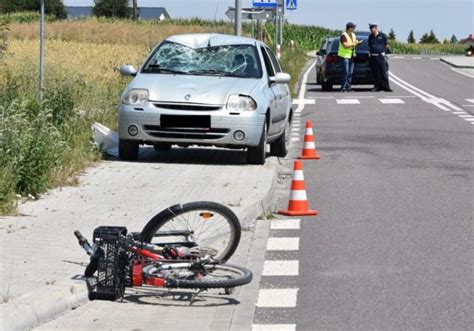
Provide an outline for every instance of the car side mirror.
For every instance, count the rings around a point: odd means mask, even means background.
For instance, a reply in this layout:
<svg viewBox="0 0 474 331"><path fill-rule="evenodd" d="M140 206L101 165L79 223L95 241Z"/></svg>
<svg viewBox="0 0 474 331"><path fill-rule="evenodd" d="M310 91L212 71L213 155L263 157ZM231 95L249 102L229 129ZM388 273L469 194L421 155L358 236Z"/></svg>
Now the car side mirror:
<svg viewBox="0 0 474 331"><path fill-rule="evenodd" d="M320 50L317 52L316 53L318 56L322 56L326 55L326 50Z"/></svg>
<svg viewBox="0 0 474 331"><path fill-rule="evenodd" d="M275 75L276 76L270 77L270 81L275 83L278 84L287 84L290 82L291 78L291 77L289 74L280 72Z"/></svg>
<svg viewBox="0 0 474 331"><path fill-rule="evenodd" d="M128 64L124 64L120 67L120 71L121 75L126 76L136 76L137 72L133 65Z"/></svg>

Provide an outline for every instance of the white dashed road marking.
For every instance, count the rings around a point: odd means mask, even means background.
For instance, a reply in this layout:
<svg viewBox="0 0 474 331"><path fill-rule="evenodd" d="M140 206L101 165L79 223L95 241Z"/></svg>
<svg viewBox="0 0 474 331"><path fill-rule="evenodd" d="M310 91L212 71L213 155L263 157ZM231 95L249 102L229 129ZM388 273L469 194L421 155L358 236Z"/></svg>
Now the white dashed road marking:
<svg viewBox="0 0 474 331"><path fill-rule="evenodd" d="M276 219L271 222L271 229L274 230L296 230L300 229L300 219Z"/></svg>
<svg viewBox="0 0 474 331"><path fill-rule="evenodd" d="M458 115L464 114L463 115L468 113L461 111L458 112L453 112L453 114Z"/></svg>
<svg viewBox="0 0 474 331"><path fill-rule="evenodd" d="M262 276L299 276L299 261L295 260L268 260L264 262L264 266Z"/></svg>
<svg viewBox="0 0 474 331"><path fill-rule="evenodd" d="M287 308L296 307L298 289L260 289L256 306L259 307L282 308Z"/></svg>
<svg viewBox="0 0 474 331"><path fill-rule="evenodd" d="M470 117L472 118L465 118L463 119L469 122L474 122L474 117Z"/></svg>
<svg viewBox="0 0 474 331"><path fill-rule="evenodd" d="M298 250L299 248L299 238L269 238L267 244L267 251L291 251Z"/></svg>
<svg viewBox="0 0 474 331"><path fill-rule="evenodd" d="M295 331L296 329L296 325L294 324L255 324L253 325L252 326L252 331Z"/></svg>
<svg viewBox="0 0 474 331"><path fill-rule="evenodd" d="M336 99L337 104L360 104L360 101L357 99Z"/></svg>
<svg viewBox="0 0 474 331"><path fill-rule="evenodd" d="M467 102L474 103L474 99L465 99Z"/></svg>
<svg viewBox="0 0 474 331"><path fill-rule="evenodd" d="M406 103L402 100L398 98L387 98L383 99L379 99L379 101L383 104L402 104Z"/></svg>
<svg viewBox="0 0 474 331"><path fill-rule="evenodd" d="M474 117L473 115L465 114L463 115L458 115L459 117L464 118L470 118Z"/></svg>

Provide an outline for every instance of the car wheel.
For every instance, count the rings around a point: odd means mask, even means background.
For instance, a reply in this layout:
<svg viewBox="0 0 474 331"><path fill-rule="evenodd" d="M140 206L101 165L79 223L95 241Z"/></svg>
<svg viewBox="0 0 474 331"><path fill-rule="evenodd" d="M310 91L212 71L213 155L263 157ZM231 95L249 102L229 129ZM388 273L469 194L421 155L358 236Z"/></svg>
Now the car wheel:
<svg viewBox="0 0 474 331"><path fill-rule="evenodd" d="M262 131L262 133L258 146L251 146L247 148L247 162L250 164L264 165L266 157L267 133L267 122L265 121Z"/></svg>
<svg viewBox="0 0 474 331"><path fill-rule="evenodd" d="M173 144L165 142L161 142L154 145L154 147L155 151L160 152L167 152L171 150Z"/></svg>
<svg viewBox="0 0 474 331"><path fill-rule="evenodd" d="M286 123L285 129L281 136L275 141L271 143L270 148L271 155L279 157L284 157L288 154L290 142L291 126L291 124L289 120Z"/></svg>
<svg viewBox="0 0 474 331"><path fill-rule="evenodd" d="M332 91L333 89L333 84L329 81L324 82L324 81L321 83L322 91Z"/></svg>
<svg viewBox="0 0 474 331"><path fill-rule="evenodd" d="M133 161L137 159L139 151L139 146L138 142L134 141L119 139L119 158L122 160Z"/></svg>

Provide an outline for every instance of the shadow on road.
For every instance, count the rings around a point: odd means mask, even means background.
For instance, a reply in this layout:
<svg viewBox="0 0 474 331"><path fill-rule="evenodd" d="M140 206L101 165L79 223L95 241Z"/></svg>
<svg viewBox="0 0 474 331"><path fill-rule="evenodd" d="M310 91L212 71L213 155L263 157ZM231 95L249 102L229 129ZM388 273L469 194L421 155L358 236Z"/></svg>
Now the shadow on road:
<svg viewBox="0 0 474 331"><path fill-rule="evenodd" d="M216 290L203 292L198 294L195 291L173 290L141 287L143 288L135 288L127 290L124 297L124 302L160 306L187 307L185 308L194 307L211 307L235 305L240 304L240 302L234 298L223 294L223 290L220 292Z"/></svg>
<svg viewBox="0 0 474 331"><path fill-rule="evenodd" d="M307 89L307 92L319 92L324 93L339 92L339 88L337 87L333 87L335 88L331 91L323 91L320 86L319 88L311 88ZM374 87L352 87L352 89L354 93L361 92L371 92L373 88ZM310 85L312 84L307 84ZM315 83L314 85L316 85Z"/></svg>
<svg viewBox="0 0 474 331"><path fill-rule="evenodd" d="M181 164L217 165L240 166L248 164L245 150L231 150L215 148L205 148L191 147L187 148L177 147L174 146L169 152L156 152L153 147L147 146L141 146L138 160L135 162L150 163ZM121 161L117 158L109 157L108 160L117 161Z"/></svg>

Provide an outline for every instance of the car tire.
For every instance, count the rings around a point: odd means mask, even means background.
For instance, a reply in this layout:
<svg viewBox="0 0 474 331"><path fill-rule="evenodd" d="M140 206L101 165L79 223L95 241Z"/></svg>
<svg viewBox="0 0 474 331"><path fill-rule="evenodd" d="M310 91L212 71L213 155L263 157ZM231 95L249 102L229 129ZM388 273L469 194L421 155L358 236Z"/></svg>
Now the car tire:
<svg viewBox="0 0 474 331"><path fill-rule="evenodd" d="M291 124L289 120L286 123L285 129L284 131L279 138L270 144L270 154L277 157L284 157L288 154L291 130Z"/></svg>
<svg viewBox="0 0 474 331"><path fill-rule="evenodd" d="M138 158L139 148L139 143L135 141L120 139L119 140L119 157L121 160L132 161L136 160Z"/></svg>
<svg viewBox="0 0 474 331"><path fill-rule="evenodd" d="M268 130L267 121L265 121L262 131L262 134L258 145L256 146L251 146L247 148L247 162L250 164L262 165L265 163L266 157L267 134L267 128Z"/></svg>
<svg viewBox="0 0 474 331"><path fill-rule="evenodd" d="M333 84L329 81L324 82L324 81L321 83L322 91L332 91L333 89Z"/></svg>
<svg viewBox="0 0 474 331"><path fill-rule="evenodd" d="M159 142L161 143L156 143L154 146L155 151L160 152L167 152L171 150L173 144L165 142Z"/></svg>

